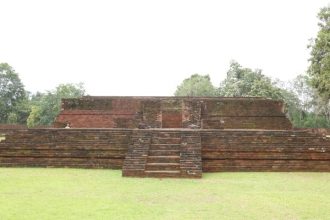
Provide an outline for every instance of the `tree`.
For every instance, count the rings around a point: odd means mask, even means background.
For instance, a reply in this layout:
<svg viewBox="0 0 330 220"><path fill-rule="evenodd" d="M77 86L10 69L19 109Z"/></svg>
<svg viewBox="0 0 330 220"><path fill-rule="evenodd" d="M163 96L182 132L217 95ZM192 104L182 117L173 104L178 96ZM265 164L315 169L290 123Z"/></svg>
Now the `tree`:
<svg viewBox="0 0 330 220"><path fill-rule="evenodd" d="M26 90L25 92L24 86L20 79L18 75L12 67L6 63L0 63L0 123L25 123L29 112L29 108L27 104L28 100L28 96Z"/></svg>
<svg viewBox="0 0 330 220"><path fill-rule="evenodd" d="M321 9L318 15L320 21L318 25L319 25L320 29L317 35L316 39L312 40L312 41L308 47L311 48L311 56L309 60L310 61L310 65L308 69L308 73L311 77L313 87L315 87L320 95L328 102L330 98L330 6Z"/></svg>
<svg viewBox="0 0 330 220"><path fill-rule="evenodd" d="M33 127L43 125L49 125L53 124L54 120L60 111L61 99L64 98L77 98L81 97L85 94L85 90L82 84L60 84L54 91L49 91L45 94L41 93L36 94L31 98L32 108L31 112L28 118L27 123L28 127Z"/></svg>
<svg viewBox="0 0 330 220"><path fill-rule="evenodd" d="M295 127L330 127L330 116L329 112L330 108L319 95L316 90L316 89L311 86L311 82L310 78L306 75L300 74L284 88L283 86L283 91L287 91L287 94L283 94L284 98L291 101L289 112L289 117Z"/></svg>
<svg viewBox="0 0 330 220"><path fill-rule="evenodd" d="M315 96L315 89L312 88L310 78L306 75L300 74L293 80L291 84L292 90L297 96L299 99L301 103L301 109L306 112L311 111L313 111L313 109L312 109L314 105L312 104L314 96Z"/></svg>
<svg viewBox="0 0 330 220"><path fill-rule="evenodd" d="M310 118L315 116L310 113L311 106L310 101L311 89L303 76L298 77L288 89L283 83L278 81L273 81L268 77L262 74L262 70L256 70L254 71L248 68L244 68L237 62L233 61L230 66L226 79L220 82L219 95L224 96L242 97L247 96L256 96L280 100L284 101L286 108L286 114L295 127L314 127L318 125L324 126L322 120L318 116L318 122L313 124L309 123L306 124L305 121L311 121Z"/></svg>
<svg viewBox="0 0 330 220"><path fill-rule="evenodd" d="M276 86L274 82L270 78L263 75L261 70L256 70L254 71L248 68L243 68L240 64L235 61L231 61L230 68L227 73L227 77L220 83L219 92L220 96L242 97L253 96L257 96L275 99L284 99L281 89Z"/></svg>
<svg viewBox="0 0 330 220"><path fill-rule="evenodd" d="M216 94L216 90L211 81L209 75L204 75L194 74L190 77L186 79L178 86L176 91L175 92L175 96L215 96Z"/></svg>

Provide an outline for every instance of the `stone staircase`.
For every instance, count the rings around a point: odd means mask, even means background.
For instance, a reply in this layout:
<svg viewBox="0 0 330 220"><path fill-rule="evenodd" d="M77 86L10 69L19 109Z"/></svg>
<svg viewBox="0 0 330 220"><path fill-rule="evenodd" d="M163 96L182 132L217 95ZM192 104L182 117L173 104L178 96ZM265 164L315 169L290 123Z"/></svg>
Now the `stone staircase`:
<svg viewBox="0 0 330 220"><path fill-rule="evenodd" d="M123 171L123 176L142 177L147 177L166 178L170 177L179 178L201 178L202 174L201 147L201 139L198 132L187 132L169 131L171 130L154 132L152 131L145 130L135 132L140 133L139 135L135 134L132 135L132 143L130 146L124 162Z"/></svg>
<svg viewBox="0 0 330 220"><path fill-rule="evenodd" d="M150 146L149 151L148 157L146 163L145 175L148 177L180 177L180 157L181 137L180 133L166 132L161 132L157 133L152 133L152 142Z"/></svg>

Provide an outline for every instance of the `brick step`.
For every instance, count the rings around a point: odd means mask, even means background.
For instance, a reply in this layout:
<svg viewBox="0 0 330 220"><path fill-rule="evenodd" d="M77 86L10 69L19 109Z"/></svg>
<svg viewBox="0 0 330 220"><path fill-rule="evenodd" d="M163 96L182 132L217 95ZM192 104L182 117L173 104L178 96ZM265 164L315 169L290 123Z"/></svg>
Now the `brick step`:
<svg viewBox="0 0 330 220"><path fill-rule="evenodd" d="M9 148L10 149L1 149L0 147L0 156L13 157L25 157L23 156L32 157L84 157L101 158L99 157L108 158L125 158L126 151L114 151L108 150L110 151L88 150L53 150L55 149L49 150L30 150L26 149L22 150L17 150Z"/></svg>
<svg viewBox="0 0 330 220"><path fill-rule="evenodd" d="M130 163L128 164L134 164L141 163L141 160L145 160L145 158L141 157L133 157L129 158L125 157L125 163L128 162Z"/></svg>
<svg viewBox="0 0 330 220"><path fill-rule="evenodd" d="M258 141L267 141L267 142L272 140L275 141L281 141L285 140L296 141L304 141L327 140L327 138L325 137L285 137L267 136L263 137L257 136L248 136L242 137L244 136L239 136L233 137L229 136L223 137L214 136L210 137L203 137L202 140L204 142L216 140L220 140L233 141L238 140L243 142Z"/></svg>
<svg viewBox="0 0 330 220"><path fill-rule="evenodd" d="M12 157L8 158L4 157L0 157L0 166L15 166L24 167L28 166L45 167L62 167L85 168L108 168L121 169L124 159L106 159L84 158L47 158L25 157Z"/></svg>
<svg viewBox="0 0 330 220"><path fill-rule="evenodd" d="M7 140L0 142L3 143L22 144L30 145L31 143L38 144L59 145L63 146L78 145L94 145L96 143L101 146L104 145L125 145L129 144L129 141L127 140L120 141L110 140L105 141L105 140L99 141L101 140L91 140L87 141L75 140L66 141L48 140L39 140L35 141L31 140L15 140L5 139Z"/></svg>
<svg viewBox="0 0 330 220"><path fill-rule="evenodd" d="M330 146L322 145L314 146L316 145L302 146L277 146L271 145L267 146L252 146L248 147L238 145L240 146L220 146L216 147L216 146L212 147L208 146L203 146L202 150L203 154L207 153L211 154L214 152L221 152L219 153L226 152L329 152L330 150Z"/></svg>
<svg viewBox="0 0 330 220"><path fill-rule="evenodd" d="M112 164L106 163L108 164L94 163L77 163L79 162L65 163L52 162L46 163L40 163L36 161L32 162L27 162L23 161L19 163L5 163L1 162L0 165L2 167L16 167L14 168L21 167L32 167L51 168L77 168L96 169L120 169L123 167L120 165Z"/></svg>
<svg viewBox="0 0 330 220"><path fill-rule="evenodd" d="M206 147L223 147L227 146L230 147L241 146L245 147L264 146L272 146L279 147L283 146L287 147L306 146L318 146L316 145L325 146L329 146L330 142L321 141L307 142L281 142L283 143L277 142L232 142L227 142L223 140L216 143L203 143L202 141L202 145Z"/></svg>
<svg viewBox="0 0 330 220"><path fill-rule="evenodd" d="M311 152L313 151L307 152L309 151L303 152L270 152L265 151L261 152L256 151L254 152L203 152L202 157L204 159L245 159L249 160L254 159L256 160L261 159L279 160L283 159L284 160L288 159L297 160L330 160L330 151L328 152Z"/></svg>
<svg viewBox="0 0 330 220"><path fill-rule="evenodd" d="M243 130L217 130L216 134L213 130L209 130L211 131L205 130L203 131L202 136L229 136L229 135L234 137L237 136L270 136L268 135L275 136L295 136L299 137L302 136L311 137L315 137L322 136L322 135L305 131L280 130L251 130L247 129L245 130L241 129ZM174 137L179 138L183 135L190 136L195 136L195 134L189 133L191 131L179 130L168 131L164 132L159 130L155 132L150 131L152 132L151 137L165 137L163 138ZM113 137L122 136L126 136L129 135L124 133L114 134L110 134L108 135L104 134L100 135L99 132L96 132L91 135L92 136L96 135L100 136ZM29 136L29 135L33 136L35 134L22 134L22 136ZM62 135L66 137L67 133L64 133ZM61 134L56 134L54 135L58 136ZM45 137L49 137L46 134ZM87 133L83 132L85 133L83 134L89 134ZM52 135L54 134L50 134L48 135ZM135 134L131 135L134 136Z"/></svg>
<svg viewBox="0 0 330 220"><path fill-rule="evenodd" d="M180 150L181 144L151 144L149 150Z"/></svg>
<svg viewBox="0 0 330 220"><path fill-rule="evenodd" d="M153 171L155 170L151 171L147 170L146 172L145 170L145 176L148 177L169 178L177 178L181 177L181 172L176 170L172 171L168 170L163 170Z"/></svg>
<svg viewBox="0 0 330 220"><path fill-rule="evenodd" d="M330 165L329 160L203 160L203 171L210 172L236 171L283 171L281 172L288 171L327 171L330 169Z"/></svg>
<svg viewBox="0 0 330 220"><path fill-rule="evenodd" d="M330 140L328 140L321 138L313 139L307 140L309 139L291 140L287 139L279 140L271 139L257 140L253 139L249 140L239 138L233 139L224 139L218 138L220 139L206 140L202 140L203 145L210 145L210 146L219 144L226 145L277 145L308 145L315 144L313 145L322 144L329 144Z"/></svg>
<svg viewBox="0 0 330 220"><path fill-rule="evenodd" d="M147 163L179 163L180 161L180 156L148 156Z"/></svg>
<svg viewBox="0 0 330 220"><path fill-rule="evenodd" d="M221 143L217 143L219 144L208 145L202 144L203 148L203 150L210 149L210 150L215 149L229 149L227 150L234 149L244 149L248 150L253 149L264 149L268 148L269 150L277 148L284 148L289 150L292 149L299 148L303 149L307 149L311 147L322 147L329 148L330 144L330 143L322 143L316 144L318 143L300 144L273 144L269 143L257 144L238 144L240 143L235 144Z"/></svg>
<svg viewBox="0 0 330 220"><path fill-rule="evenodd" d="M92 151L101 150L122 150L127 151L128 146L127 144L119 145L114 145L108 144L104 145L94 144L89 145L85 144L85 145L81 144L77 144L73 143L71 146L71 144L63 145L48 144L42 143L25 144L7 143L0 143L0 149L10 149L21 150L19 149L26 150L88 150Z"/></svg>
<svg viewBox="0 0 330 220"><path fill-rule="evenodd" d="M179 156L180 154L180 150L170 150L158 149L156 150L149 150L149 156Z"/></svg>
<svg viewBox="0 0 330 220"><path fill-rule="evenodd" d="M146 170L151 170L155 171L160 170L158 171L169 170L179 170L180 168L180 163L147 163L146 166Z"/></svg>
<svg viewBox="0 0 330 220"><path fill-rule="evenodd" d="M176 131L177 132L160 132L154 133L152 134L152 138L181 138L181 133Z"/></svg>
<svg viewBox="0 0 330 220"><path fill-rule="evenodd" d="M78 132L80 131L70 130L66 130L68 129L61 131L54 132L56 131L51 132L47 132L43 129L39 131L34 131L31 129L23 131L21 130L16 130L15 132L15 136L23 138L34 137L32 136L38 135L43 138L64 137L68 137L67 135L69 134L73 134L77 137L91 138L98 137L103 138L124 137L131 134L130 133L131 131L115 133L113 130L108 132L103 132L99 130L92 132L84 130L85 131ZM73 137L71 136L70 136L71 139Z"/></svg>
<svg viewBox="0 0 330 220"><path fill-rule="evenodd" d="M155 144L180 144L181 142L181 138L157 138L153 137L152 140L152 142L150 143Z"/></svg>
<svg viewBox="0 0 330 220"><path fill-rule="evenodd" d="M274 135L281 136L295 135L299 136L300 135L304 135L308 136L319 135L308 131L304 131L284 130L267 130L257 129L253 130L247 129L238 129L236 130L222 130L217 132L218 135L246 135L244 136L251 135L255 135L253 134L262 135ZM203 135L210 135L214 134L214 131L212 130L205 130L203 133Z"/></svg>
<svg viewBox="0 0 330 220"><path fill-rule="evenodd" d="M125 165L125 169L123 170L128 171L137 171L141 170L139 171L144 171L144 167L145 168L143 165L137 164L133 164L131 165Z"/></svg>

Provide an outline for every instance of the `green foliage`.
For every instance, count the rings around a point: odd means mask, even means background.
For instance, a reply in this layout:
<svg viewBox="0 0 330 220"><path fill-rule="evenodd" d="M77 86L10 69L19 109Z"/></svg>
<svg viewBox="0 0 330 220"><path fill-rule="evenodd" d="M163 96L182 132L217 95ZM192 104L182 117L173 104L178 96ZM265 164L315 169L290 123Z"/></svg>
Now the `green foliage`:
<svg viewBox="0 0 330 220"><path fill-rule="evenodd" d="M285 113L286 113L288 118L290 119L293 124L294 127L298 127L297 126L295 123L294 118L295 118L297 113L300 112L300 101L298 97L292 92L288 90L282 88L281 90L281 94L283 98L282 100L284 101L285 105Z"/></svg>
<svg viewBox="0 0 330 220"><path fill-rule="evenodd" d="M233 61L230 65L230 69L227 73L226 79L220 84L219 93L220 96L233 97L241 97L256 96L269 98L276 99L284 99L281 89L280 89L272 82L270 78L263 75L261 70L256 70L254 71L248 68L244 68L237 62Z"/></svg>
<svg viewBox="0 0 330 220"><path fill-rule="evenodd" d="M319 21L320 19L319 25L320 29L317 35L316 39L313 40L309 46L312 48L311 53L310 64L308 72L312 79L312 85L316 88L318 92L324 99L329 100L330 98L330 6L321 9L318 15Z"/></svg>
<svg viewBox="0 0 330 220"><path fill-rule="evenodd" d="M24 88L24 86L20 79L18 75L12 67L6 63L0 63L0 123L20 123L22 124L26 122L27 117L29 113L29 107L27 106L28 98L27 93Z"/></svg>
<svg viewBox="0 0 330 220"><path fill-rule="evenodd" d="M330 105L323 98L319 96L318 92L312 87L311 83L311 79L306 75L298 75L291 83L291 85L286 90L291 94L295 94L295 96L299 98L294 104L292 109L290 111L290 118L292 122L295 127L330 127ZM288 96L283 96L286 98Z"/></svg>
<svg viewBox="0 0 330 220"><path fill-rule="evenodd" d="M294 127L307 128L330 128L330 122L322 115L318 115L312 112L302 112L296 111L298 112L294 112L294 113L291 120L294 125Z"/></svg>
<svg viewBox="0 0 330 220"><path fill-rule="evenodd" d="M279 82L274 81L270 78L262 74L262 70L252 70L249 68L244 68L238 63L233 61L230 65L226 78L220 83L220 87L217 89L213 87L209 75L203 76L195 74L183 81L178 88L175 95L186 96L211 96L218 95L228 97L253 97L253 96L269 98L284 101L286 108L285 110L288 117L295 127L330 127L330 105L328 101L320 97L316 91L312 86L311 79L306 75L300 75L291 82L289 86L284 86Z"/></svg>
<svg viewBox="0 0 330 220"><path fill-rule="evenodd" d="M227 73L227 77L220 83L219 94L220 96L231 97L260 97L269 98L277 100L282 100L285 102L286 110L287 115L292 122L296 126L295 120L297 117L298 112L300 112L300 101L297 95L291 91L280 87L277 83L273 81L268 77L262 74L262 70L256 70L254 71L249 68L244 68L237 62L233 61L230 65L230 69Z"/></svg>
<svg viewBox="0 0 330 220"><path fill-rule="evenodd" d="M33 127L43 125L51 125L60 111L61 99L64 98L77 98L82 96L85 94L85 90L82 84L62 84L55 88L57 89L48 92L44 94L38 93L32 97L31 101L32 105L32 109L30 114L27 120L28 127Z"/></svg>
<svg viewBox="0 0 330 220"><path fill-rule="evenodd" d="M177 88L176 93L175 91L175 96L215 96L216 94L216 90L211 81L209 75L204 75L194 74L189 78L185 79Z"/></svg>

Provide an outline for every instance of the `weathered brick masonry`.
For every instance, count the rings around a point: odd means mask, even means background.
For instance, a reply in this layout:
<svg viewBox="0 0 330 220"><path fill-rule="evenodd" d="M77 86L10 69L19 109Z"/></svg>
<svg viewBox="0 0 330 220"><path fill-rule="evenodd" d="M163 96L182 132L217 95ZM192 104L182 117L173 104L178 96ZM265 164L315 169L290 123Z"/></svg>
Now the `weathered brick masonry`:
<svg viewBox="0 0 330 220"><path fill-rule="evenodd" d="M131 176L185 177L201 177L201 167L204 172L239 171L330 171L330 139L322 136L305 131L295 131L235 130L171 129L28 129L24 130L5 130L0 133L6 133L6 139L0 142L0 166L26 166L59 167L104 168L121 169L126 156L126 168L122 175Z"/></svg>
<svg viewBox="0 0 330 220"><path fill-rule="evenodd" d="M0 166L27 166L50 167L69 167L92 168L104 168L121 169L130 140L131 131L123 129L119 130L85 129L24 129L22 130L0 130L0 134L6 138L0 142Z"/></svg>
<svg viewBox="0 0 330 220"><path fill-rule="evenodd" d="M330 171L330 140L328 130L293 130L290 121L285 117L283 102L259 98L204 98L174 97L85 97L81 99L63 99L62 110L56 121L55 126L63 127L69 122L71 129L58 128L48 129L0 129L0 166L24 166L101 168L122 169L123 176L144 177L167 177L200 178L203 172L246 171Z"/></svg>
<svg viewBox="0 0 330 220"><path fill-rule="evenodd" d="M177 97L84 97L80 99L64 99L62 105L62 110L55 123L60 127L68 123L74 128L136 128L142 125L152 128L184 128L225 129L274 129L285 130L293 128L290 122L286 117L284 113L283 102L260 98L231 98Z"/></svg>
<svg viewBox="0 0 330 220"><path fill-rule="evenodd" d="M230 171L330 171L330 138L306 131L269 131L265 130L261 131L234 130L232 131L202 131L202 149L203 171L209 172Z"/></svg>
<svg viewBox="0 0 330 220"><path fill-rule="evenodd" d="M28 128L24 125L16 124L0 124L0 130L6 130L21 129L25 129Z"/></svg>

